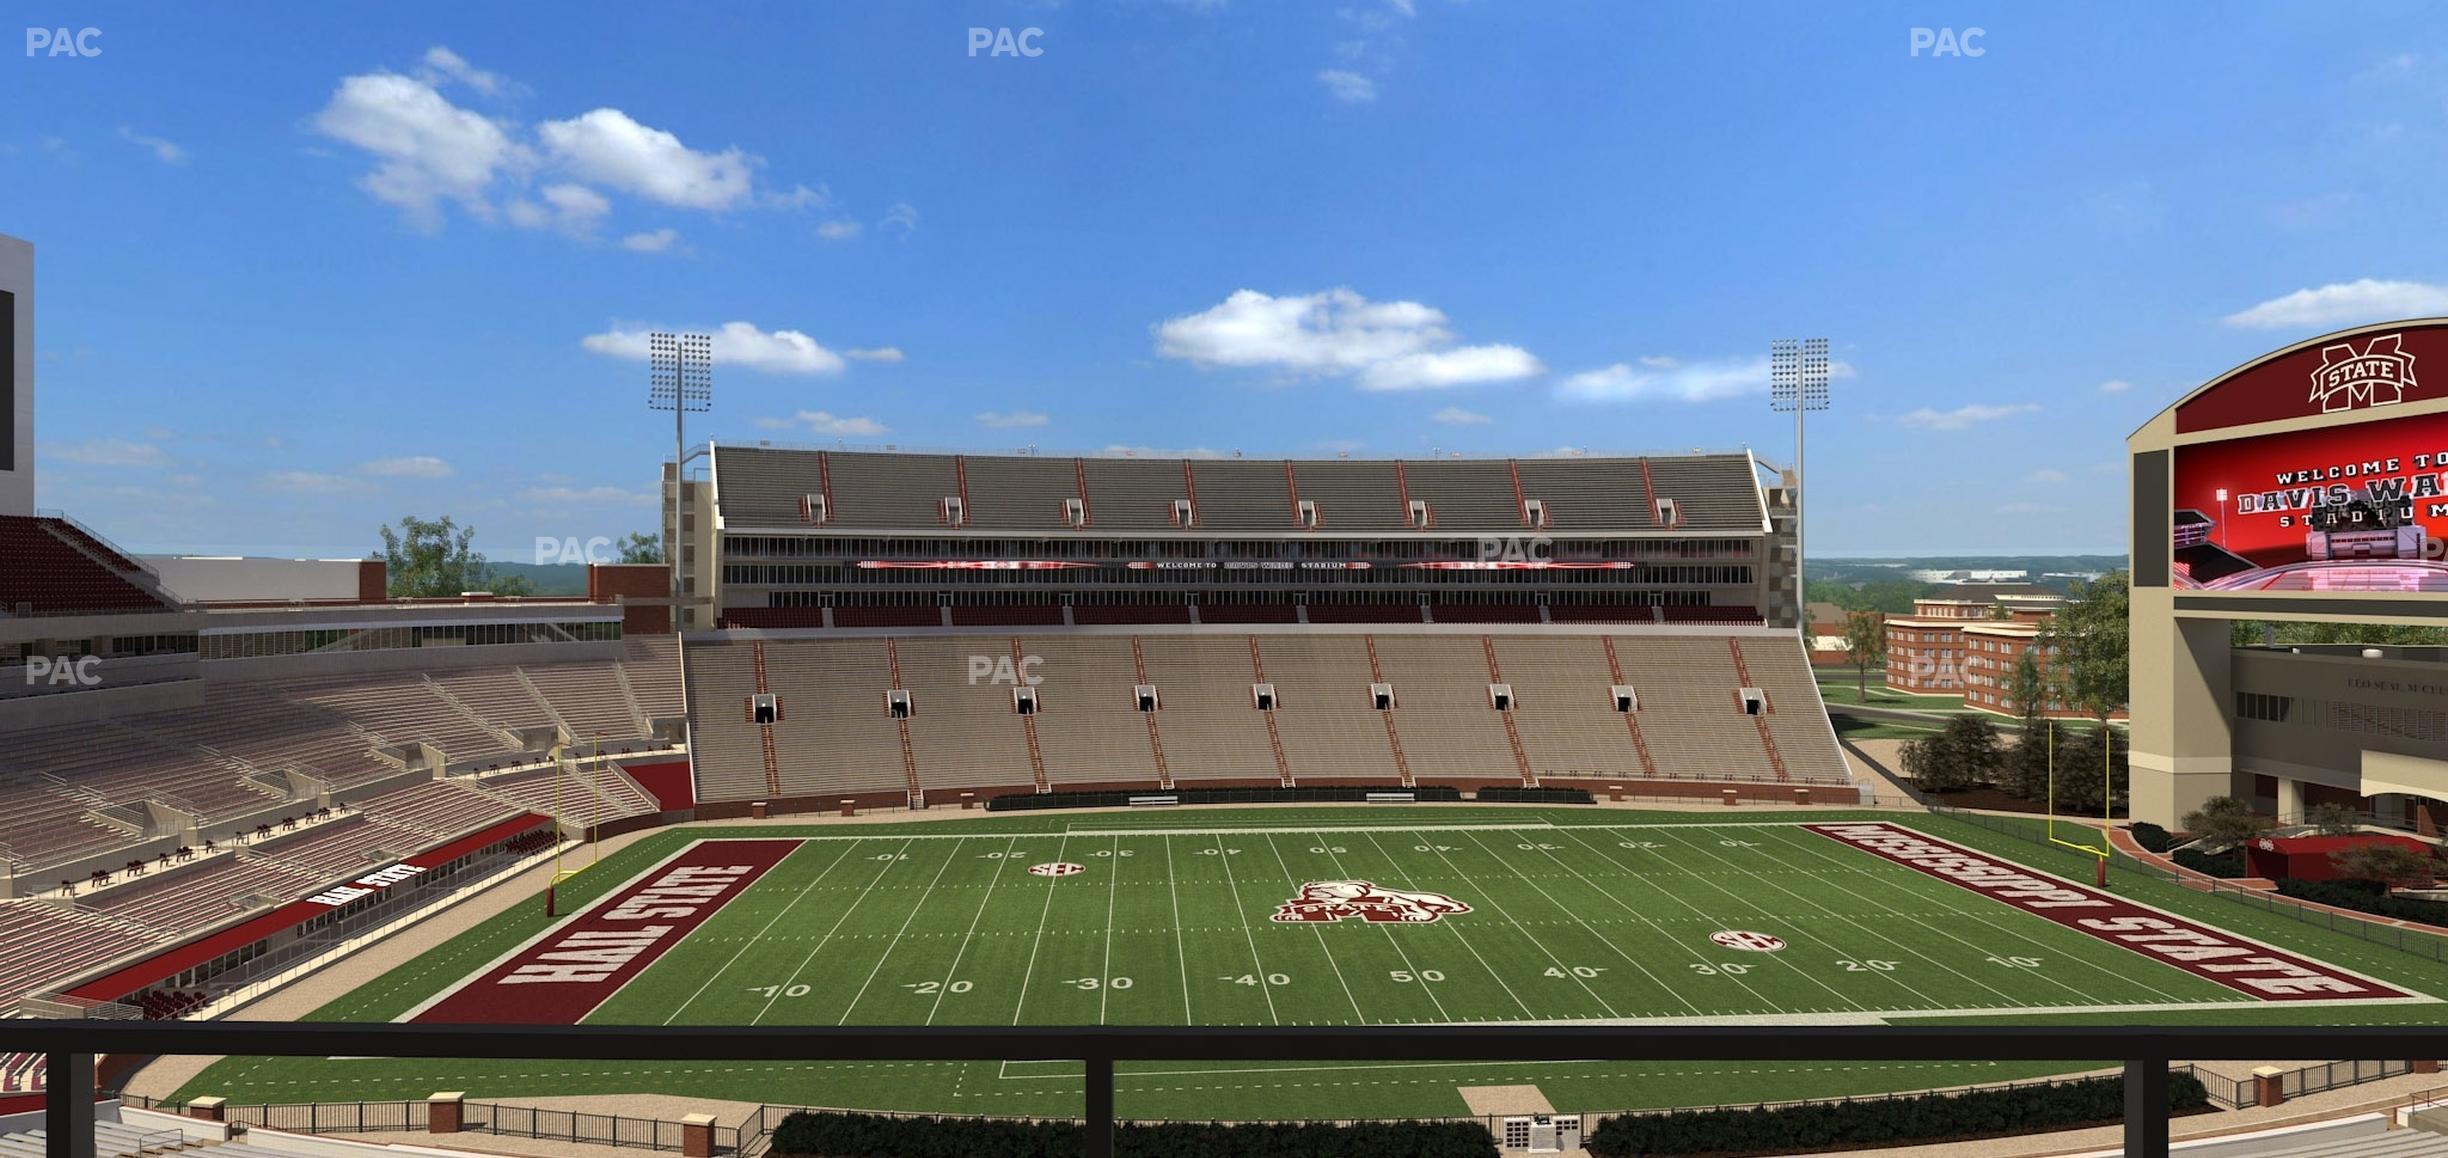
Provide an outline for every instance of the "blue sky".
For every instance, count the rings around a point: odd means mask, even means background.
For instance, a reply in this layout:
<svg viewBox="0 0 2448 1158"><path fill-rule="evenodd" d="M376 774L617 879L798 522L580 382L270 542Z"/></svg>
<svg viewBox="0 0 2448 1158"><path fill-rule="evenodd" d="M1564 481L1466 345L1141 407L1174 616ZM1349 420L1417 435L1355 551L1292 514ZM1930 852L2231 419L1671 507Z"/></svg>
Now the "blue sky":
<svg viewBox="0 0 2448 1158"><path fill-rule="evenodd" d="M0 54L0 228L39 247L38 495L137 550L355 556L400 514L456 514L497 559L529 559L534 540L651 529L654 462L669 451L669 421L646 410L635 334L652 327L721 327L716 404L691 439L1284 455L1753 448L1783 461L1792 435L1763 394L1770 338L1828 335L1844 373L1810 443L1813 554L2122 550L2122 436L2188 388L2257 353L2342 325L2448 310L2448 232L2438 228L2448 122L2448 22L2420 4L2071 6L1083 0L921 5L131 5L32 2L26 24L100 29L98 57ZM1911 52L1913 28L1983 29L1978 58ZM970 28L1040 29L1032 58L969 52Z"/></svg>

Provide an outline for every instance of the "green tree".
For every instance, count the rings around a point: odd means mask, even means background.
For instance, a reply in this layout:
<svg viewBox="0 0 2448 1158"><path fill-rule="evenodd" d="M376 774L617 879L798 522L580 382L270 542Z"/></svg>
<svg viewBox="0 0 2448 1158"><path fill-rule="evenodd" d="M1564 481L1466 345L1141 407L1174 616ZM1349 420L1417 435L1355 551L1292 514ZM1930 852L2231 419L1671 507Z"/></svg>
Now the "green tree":
<svg viewBox="0 0 2448 1158"><path fill-rule="evenodd" d="M2113 814L2127 799L2129 781L2127 741L2122 734L2106 727L2062 730L2056 741L2053 809L2062 814L2084 816Z"/></svg>
<svg viewBox="0 0 2448 1158"><path fill-rule="evenodd" d="M659 564L665 561L660 537L642 532L634 532L617 542L618 562L624 564Z"/></svg>
<svg viewBox="0 0 2448 1158"><path fill-rule="evenodd" d="M531 593L532 586L525 577L496 573L482 555L471 548L475 528L458 526L449 515L433 521L406 514L396 525L379 527L390 598L453 598L467 591L488 590L496 594L517 596Z"/></svg>
<svg viewBox="0 0 2448 1158"><path fill-rule="evenodd" d="M2117 570L2090 582L2078 584L2068 604L2058 610L2036 640L2049 654L2048 675L2057 701L2078 707L2105 727L2109 718L2129 703L2129 640L2130 594L2127 573Z"/></svg>
<svg viewBox="0 0 2448 1158"><path fill-rule="evenodd" d="M2379 843L2342 850L2331 855L2331 863L2346 878L2379 881L2393 886L2428 887L2435 881L2439 862L2432 856L2397 844Z"/></svg>
<svg viewBox="0 0 2448 1158"><path fill-rule="evenodd" d="M2321 835L2346 835L2356 831L2360 822L2360 816L2356 810L2342 803L2330 802L2313 806L2305 812L2301 822L2311 825Z"/></svg>
<svg viewBox="0 0 2448 1158"><path fill-rule="evenodd" d="M2266 820L2255 813L2248 802L2232 796L2217 796L2206 800L2201 808L2183 815L2180 822L2185 831L2195 839L2214 846L2229 847L2243 844L2259 834L2266 826Z"/></svg>
<svg viewBox="0 0 2448 1158"><path fill-rule="evenodd" d="M1970 715L1954 716L1940 733L1906 743L1901 751L1905 770L1924 791L1951 793L1994 781L2002 764L2002 751L1995 726L1986 718Z"/></svg>
<svg viewBox="0 0 2448 1158"><path fill-rule="evenodd" d="M1857 702L1867 703L1866 682L1867 671L1873 666L1885 666L1886 659L1884 622L1878 614L1869 611L1855 610L1848 612L1845 622L1843 639L1849 660L1857 671Z"/></svg>

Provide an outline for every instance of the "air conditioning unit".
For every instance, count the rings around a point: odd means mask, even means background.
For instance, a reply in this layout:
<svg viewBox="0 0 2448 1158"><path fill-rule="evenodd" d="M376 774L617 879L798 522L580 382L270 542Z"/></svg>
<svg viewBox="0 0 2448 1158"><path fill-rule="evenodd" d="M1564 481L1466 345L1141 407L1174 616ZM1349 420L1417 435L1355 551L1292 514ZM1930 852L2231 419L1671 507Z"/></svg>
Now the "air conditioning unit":
<svg viewBox="0 0 2448 1158"><path fill-rule="evenodd" d="M1317 529L1321 526L1320 513L1317 503L1312 500L1299 500L1296 505L1296 518L1298 525L1305 529Z"/></svg>
<svg viewBox="0 0 2448 1158"><path fill-rule="evenodd" d="M1087 526L1087 511L1085 502L1078 498L1065 498L1063 502L1064 523L1073 529Z"/></svg>
<svg viewBox="0 0 2448 1158"><path fill-rule="evenodd" d="M1277 696L1275 685L1271 683L1252 683L1251 688L1252 703L1256 710L1267 712L1276 710Z"/></svg>

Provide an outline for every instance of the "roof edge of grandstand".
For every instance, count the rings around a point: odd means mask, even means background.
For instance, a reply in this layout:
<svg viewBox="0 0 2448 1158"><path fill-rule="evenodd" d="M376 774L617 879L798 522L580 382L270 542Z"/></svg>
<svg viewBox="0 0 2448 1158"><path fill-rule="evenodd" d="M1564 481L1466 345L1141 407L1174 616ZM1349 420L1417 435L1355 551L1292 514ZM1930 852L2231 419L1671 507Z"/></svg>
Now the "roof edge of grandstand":
<svg viewBox="0 0 2448 1158"><path fill-rule="evenodd" d="M1089 636L1115 637L1305 635L1622 636L1794 639L1795 629L1757 624L1699 623L1671 624L1636 623L1393 623L1331 624L1271 623L1199 624L1180 623L1144 624L896 626L816 628L731 628L683 633L682 640L689 644L863 638Z"/></svg>
<svg viewBox="0 0 2448 1158"><path fill-rule="evenodd" d="M1580 448L1569 452L1537 451L1522 453L1461 451L1441 451L1412 455L1314 455L1225 452L1192 448L1174 450L1019 448L990 449L893 444L803 443L762 440L743 442L714 439L691 449L691 455L727 450L925 456L1132 460L1162 462L1302 462L1331 463L1548 460L1563 461L1586 460L1617 461L1672 458L1742 457L1758 462L1755 452L1748 446L1645 450Z"/></svg>

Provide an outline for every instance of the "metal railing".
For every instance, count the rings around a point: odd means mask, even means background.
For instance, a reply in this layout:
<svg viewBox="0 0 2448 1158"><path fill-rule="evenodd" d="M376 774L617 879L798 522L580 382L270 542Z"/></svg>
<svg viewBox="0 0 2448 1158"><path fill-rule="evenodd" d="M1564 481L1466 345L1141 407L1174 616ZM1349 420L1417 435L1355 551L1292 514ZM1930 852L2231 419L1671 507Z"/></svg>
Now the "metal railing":
<svg viewBox="0 0 2448 1158"><path fill-rule="evenodd" d="M460 1131L595 1145L677 1151L684 1147L683 1124L676 1121L495 1103L463 1102ZM306 1134L424 1131L428 1128L430 1106L425 1100L379 1100L367 1101L225 1105L220 1119L228 1123ZM715 1151L737 1153L741 1148L744 1125L722 1126L711 1127ZM126 1104L176 1113L186 1108L182 1103L140 1096L125 1097ZM762 1108L750 1119L770 1133Z"/></svg>
<svg viewBox="0 0 2448 1158"><path fill-rule="evenodd" d="M2312 1054L2353 1061L2391 1061L2437 1055L2441 1037L2432 1026L1815 1026L1805 1033L1786 1026L1000 1027L778 1027L449 1025L409 1023L103 1022L23 1019L0 1022L0 1049L47 1053L46 1125L58 1155L91 1158L95 1053L304 1057L515 1058L548 1060L853 1061L1067 1060L1083 1062L1086 1158L1113 1155L1116 1062L1182 1060L1387 1062L1428 1058L1468 1062L1602 1061L1629 1062L1820 1061L2065 1061L2122 1059L2125 1154L2137 1156L2167 1153L2170 1070L2174 1059L2241 1060Z"/></svg>

